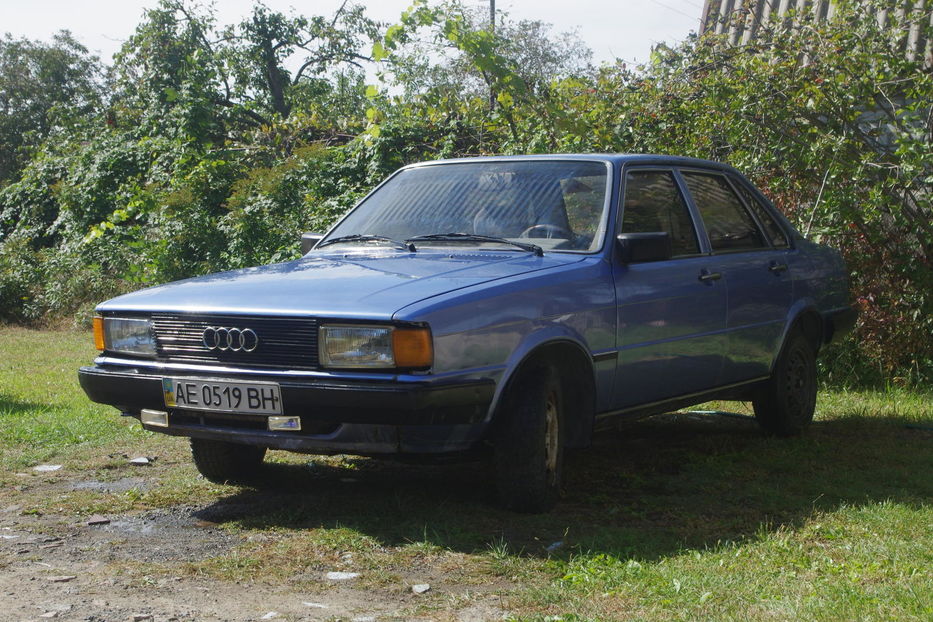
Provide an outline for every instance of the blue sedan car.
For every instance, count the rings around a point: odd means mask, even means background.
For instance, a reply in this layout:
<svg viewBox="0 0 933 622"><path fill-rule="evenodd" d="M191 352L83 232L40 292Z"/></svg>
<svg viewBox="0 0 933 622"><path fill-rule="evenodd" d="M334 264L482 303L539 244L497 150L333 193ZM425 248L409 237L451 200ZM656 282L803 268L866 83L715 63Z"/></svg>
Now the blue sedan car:
<svg viewBox="0 0 933 622"><path fill-rule="evenodd" d="M752 401L761 428L774 435L796 435L812 420L817 390L815 357L822 346L853 326L845 266L838 252L805 240L739 172L723 164L687 158L641 155L556 155L465 159L420 163L397 170L324 235L304 235L305 256L295 261L205 276L138 291L98 305L94 329L100 356L78 374L88 397L139 419L147 430L190 437L194 461L203 476L215 481L245 481L260 468L266 449L366 455L463 453L490 448L501 504L519 511L544 511L559 500L564 449L586 446L595 431L622 417L642 417L714 399Z"/></svg>

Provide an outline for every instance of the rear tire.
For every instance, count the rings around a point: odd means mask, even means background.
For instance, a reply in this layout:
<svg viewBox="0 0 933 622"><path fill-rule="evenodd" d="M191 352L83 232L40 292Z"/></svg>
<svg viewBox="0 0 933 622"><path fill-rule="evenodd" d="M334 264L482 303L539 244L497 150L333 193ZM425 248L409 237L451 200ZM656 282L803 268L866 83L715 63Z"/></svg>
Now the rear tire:
<svg viewBox="0 0 933 622"><path fill-rule="evenodd" d="M256 477L265 456L266 448L220 441L192 438L190 442L193 460L199 472L207 479L216 483L230 483L235 484L247 482Z"/></svg>
<svg viewBox="0 0 933 622"><path fill-rule="evenodd" d="M813 421L817 391L816 366L816 353L813 345L802 332L797 331L790 335L776 363L771 377L760 391L753 402L756 419L763 430L770 434L784 437L798 435Z"/></svg>
<svg viewBox="0 0 933 622"><path fill-rule="evenodd" d="M555 370L550 367L540 367L523 372L508 389L494 434L496 479L499 503L507 509L525 513L540 513L552 509L560 498L563 456L564 452L565 412L560 382Z"/></svg>

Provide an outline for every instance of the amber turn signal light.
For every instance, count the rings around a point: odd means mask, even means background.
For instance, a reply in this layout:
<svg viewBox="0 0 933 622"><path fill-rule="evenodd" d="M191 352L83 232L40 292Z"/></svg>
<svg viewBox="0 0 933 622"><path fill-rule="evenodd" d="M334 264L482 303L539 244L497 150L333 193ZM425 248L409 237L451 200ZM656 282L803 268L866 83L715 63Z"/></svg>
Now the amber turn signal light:
<svg viewBox="0 0 933 622"><path fill-rule="evenodd" d="M393 348L396 367L409 368L429 368L433 362L433 346L431 332L426 328L396 328L393 332Z"/></svg>
<svg viewBox="0 0 933 622"><path fill-rule="evenodd" d="M103 318L100 315L93 318L93 329L94 341L96 349L102 352L105 348L104 339Z"/></svg>

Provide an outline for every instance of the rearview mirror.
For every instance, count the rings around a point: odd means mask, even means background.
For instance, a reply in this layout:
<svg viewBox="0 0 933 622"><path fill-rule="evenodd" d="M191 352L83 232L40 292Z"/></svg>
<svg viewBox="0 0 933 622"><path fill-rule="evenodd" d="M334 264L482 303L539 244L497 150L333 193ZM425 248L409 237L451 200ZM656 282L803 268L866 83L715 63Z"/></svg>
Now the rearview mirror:
<svg viewBox="0 0 933 622"><path fill-rule="evenodd" d="M301 246L302 254L308 253L325 235L321 233L307 232L302 234L301 239Z"/></svg>
<svg viewBox="0 0 933 622"><path fill-rule="evenodd" d="M669 232L643 232L641 233L629 233L619 234L617 238L623 263L633 263L659 261L671 259L672 255L672 247Z"/></svg>

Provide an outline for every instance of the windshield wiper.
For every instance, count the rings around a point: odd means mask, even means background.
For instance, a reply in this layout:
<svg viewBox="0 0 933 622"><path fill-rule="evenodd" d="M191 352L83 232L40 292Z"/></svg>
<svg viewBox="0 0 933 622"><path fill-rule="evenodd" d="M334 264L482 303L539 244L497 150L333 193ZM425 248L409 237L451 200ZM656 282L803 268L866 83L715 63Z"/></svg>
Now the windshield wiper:
<svg viewBox="0 0 933 622"><path fill-rule="evenodd" d="M450 232L448 233L441 233L422 235L407 239L406 242L419 241L468 241L500 243L514 246L533 253L537 256L543 256L544 253L542 248L534 244L514 241L507 238L466 233L456 232Z"/></svg>
<svg viewBox="0 0 933 622"><path fill-rule="evenodd" d="M411 252L416 252L416 248L414 244L409 241L399 241L389 237L377 235L359 234L352 234L332 238L322 242L317 245L317 249L332 244L347 242L358 242L375 241L388 242L401 249Z"/></svg>

